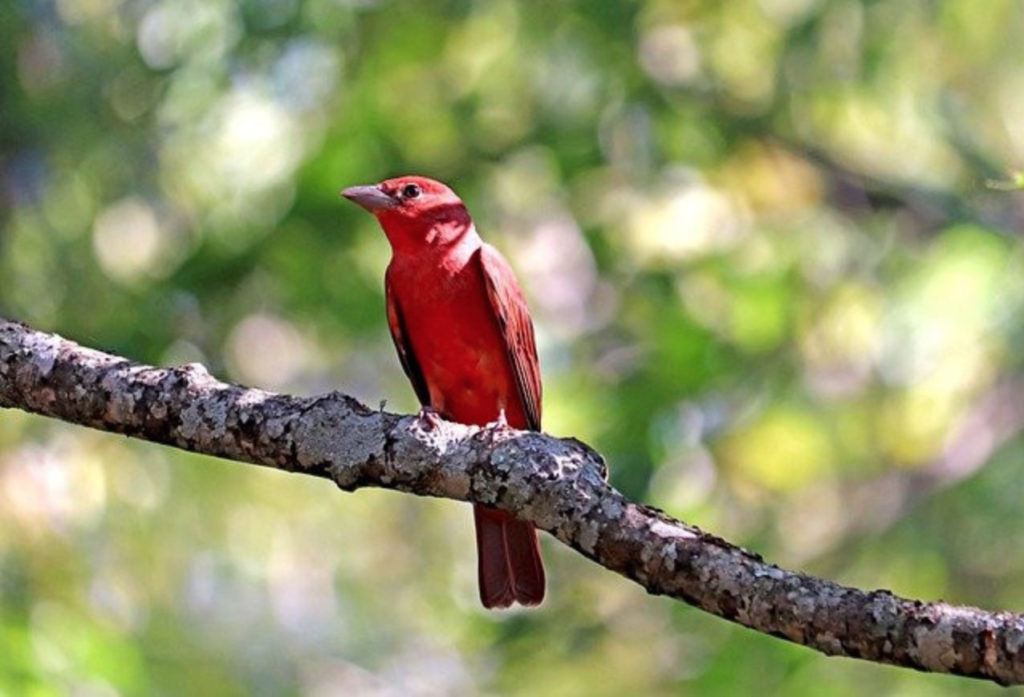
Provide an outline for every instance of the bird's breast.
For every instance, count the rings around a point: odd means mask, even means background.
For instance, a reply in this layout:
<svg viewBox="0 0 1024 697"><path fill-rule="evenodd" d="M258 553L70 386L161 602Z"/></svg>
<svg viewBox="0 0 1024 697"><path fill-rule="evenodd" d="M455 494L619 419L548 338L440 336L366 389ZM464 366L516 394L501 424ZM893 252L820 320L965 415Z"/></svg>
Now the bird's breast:
<svg viewBox="0 0 1024 697"><path fill-rule="evenodd" d="M396 290L409 342L429 390L432 407L447 417L463 423L484 424L495 421L503 409L510 424L525 428L525 414L519 399L506 346L481 276L470 263L443 273L409 276L412 283L398 282Z"/></svg>

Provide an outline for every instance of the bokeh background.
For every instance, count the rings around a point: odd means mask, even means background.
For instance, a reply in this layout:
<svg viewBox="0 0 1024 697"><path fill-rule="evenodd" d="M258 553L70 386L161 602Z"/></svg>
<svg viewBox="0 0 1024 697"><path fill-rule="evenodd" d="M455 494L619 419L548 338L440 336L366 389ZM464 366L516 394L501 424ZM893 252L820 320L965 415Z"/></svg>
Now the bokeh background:
<svg viewBox="0 0 1024 697"><path fill-rule="evenodd" d="M450 182L468 203L483 234L510 257L531 301L543 358L546 430L581 437L608 456L614 483L630 495L760 552L774 561L848 584L998 609L1024 610L1024 194L998 188L1024 161L1024 6L1013 0L747 0L385 2L373 0L5 0L0 8L0 315L149 363L203 362L224 379L304 396L338 388L401 412L416 407L385 330L381 277L390 251L371 218L336 196L340 187L407 173L424 173ZM976 694L987 686L820 656L647 594L548 539L550 598L540 611L488 615L477 607L469 508L374 490L345 495L322 481L198 457L6 411L0 415L0 692L12 694L745 694Z"/></svg>

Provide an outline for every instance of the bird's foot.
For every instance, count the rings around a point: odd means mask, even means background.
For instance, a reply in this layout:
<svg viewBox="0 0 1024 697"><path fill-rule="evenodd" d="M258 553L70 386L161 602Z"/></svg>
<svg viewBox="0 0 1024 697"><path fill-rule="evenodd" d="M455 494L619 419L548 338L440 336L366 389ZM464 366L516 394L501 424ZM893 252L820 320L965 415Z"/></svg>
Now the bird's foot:
<svg viewBox="0 0 1024 697"><path fill-rule="evenodd" d="M439 427L442 422L442 417L432 407L424 405L422 406L417 414L417 420L426 425L426 430L433 430Z"/></svg>
<svg viewBox="0 0 1024 697"><path fill-rule="evenodd" d="M506 415L505 409L503 407L499 412L498 418L496 420L489 423L485 426L485 429L498 431L509 430L510 428Z"/></svg>

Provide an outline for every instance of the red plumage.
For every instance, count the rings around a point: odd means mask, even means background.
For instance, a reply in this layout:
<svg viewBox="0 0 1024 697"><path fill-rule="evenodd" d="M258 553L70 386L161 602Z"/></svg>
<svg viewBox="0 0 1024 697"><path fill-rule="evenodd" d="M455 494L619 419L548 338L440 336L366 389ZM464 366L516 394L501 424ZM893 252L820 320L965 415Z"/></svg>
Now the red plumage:
<svg viewBox="0 0 1024 697"><path fill-rule="evenodd" d="M373 186L351 187L341 193L377 216L394 252L385 276L388 321L400 361L421 403L437 411L441 416L461 423L483 425L497 421L503 412L510 427L541 430L541 380L531 318L524 298L509 264L494 248L482 242L462 201L444 184L422 177L401 177ZM545 594L545 576L535 527L497 509L475 506L480 598L486 608L505 608L516 602L528 606L540 604Z"/></svg>

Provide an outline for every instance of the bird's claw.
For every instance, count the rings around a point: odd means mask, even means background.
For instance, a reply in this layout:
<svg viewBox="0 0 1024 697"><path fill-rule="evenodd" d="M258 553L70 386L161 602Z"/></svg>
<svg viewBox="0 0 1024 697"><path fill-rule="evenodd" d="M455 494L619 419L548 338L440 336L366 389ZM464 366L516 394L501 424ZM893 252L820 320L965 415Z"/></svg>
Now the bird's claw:
<svg viewBox="0 0 1024 697"><path fill-rule="evenodd" d="M418 421L425 424L428 430L433 430L439 427L442 422L441 416L431 407L426 405L421 407L417 415Z"/></svg>
<svg viewBox="0 0 1024 697"><path fill-rule="evenodd" d="M507 420L505 409L503 408L499 410L499 414L496 420L489 423L485 426L485 429L501 431L511 429Z"/></svg>

